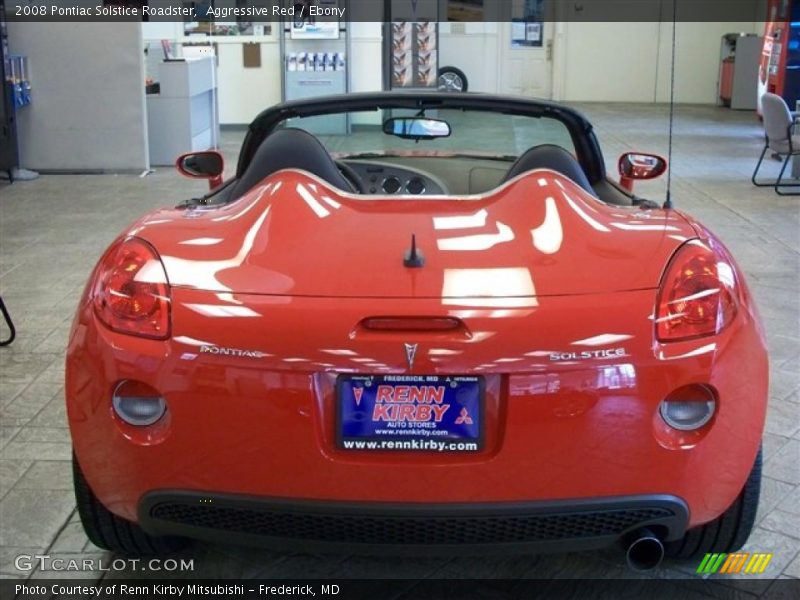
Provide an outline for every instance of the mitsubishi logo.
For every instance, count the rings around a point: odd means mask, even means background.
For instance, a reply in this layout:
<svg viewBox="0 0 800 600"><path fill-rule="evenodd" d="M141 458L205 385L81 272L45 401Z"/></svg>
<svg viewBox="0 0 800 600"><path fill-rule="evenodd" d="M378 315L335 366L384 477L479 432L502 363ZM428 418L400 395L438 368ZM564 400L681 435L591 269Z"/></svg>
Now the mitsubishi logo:
<svg viewBox="0 0 800 600"><path fill-rule="evenodd" d="M418 344L412 344L406 343L404 344L408 368L410 370L412 370L418 346Z"/></svg>
<svg viewBox="0 0 800 600"><path fill-rule="evenodd" d="M473 424L473 419L470 417L466 407L463 407L459 415L455 420L455 424L458 425L462 424L469 425Z"/></svg>

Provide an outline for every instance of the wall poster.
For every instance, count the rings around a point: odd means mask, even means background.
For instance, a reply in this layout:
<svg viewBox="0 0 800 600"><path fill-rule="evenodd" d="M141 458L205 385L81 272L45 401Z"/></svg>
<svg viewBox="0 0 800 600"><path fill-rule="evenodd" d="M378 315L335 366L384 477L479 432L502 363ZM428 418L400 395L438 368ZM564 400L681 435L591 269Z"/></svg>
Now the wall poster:
<svg viewBox="0 0 800 600"><path fill-rule="evenodd" d="M511 30L511 47L541 47L543 43L543 32L545 17L544 0L513 0L512 7Z"/></svg>
<svg viewBox="0 0 800 600"><path fill-rule="evenodd" d="M438 36L438 23L431 21L393 21L391 30L392 34L391 46L392 58L392 88L408 88L433 87L437 86L438 54L437 40Z"/></svg>

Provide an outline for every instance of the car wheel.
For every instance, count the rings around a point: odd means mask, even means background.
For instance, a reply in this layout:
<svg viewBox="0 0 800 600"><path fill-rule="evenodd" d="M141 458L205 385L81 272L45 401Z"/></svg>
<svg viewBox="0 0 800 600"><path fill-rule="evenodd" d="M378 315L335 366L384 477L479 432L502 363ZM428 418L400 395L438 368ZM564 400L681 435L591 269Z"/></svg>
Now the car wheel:
<svg viewBox="0 0 800 600"><path fill-rule="evenodd" d="M468 92L468 80L464 72L457 68L450 66L439 68L438 75L438 90L448 92Z"/></svg>
<svg viewBox="0 0 800 600"><path fill-rule="evenodd" d="M175 552L186 545L186 540L174 537L158 537L150 536L136 524L117 516L105 508L95 496L85 479L76 458L73 453L73 480L78 512L85 532L92 543L101 548L128 555L160 555Z"/></svg>
<svg viewBox="0 0 800 600"><path fill-rule="evenodd" d="M741 492L731 507L715 520L687 531L683 539L667 544L665 550L667 556L680 559L693 559L701 557L708 553L731 552L739 550L747 541L754 524L760 493L762 462L762 452L760 448L753 467Z"/></svg>

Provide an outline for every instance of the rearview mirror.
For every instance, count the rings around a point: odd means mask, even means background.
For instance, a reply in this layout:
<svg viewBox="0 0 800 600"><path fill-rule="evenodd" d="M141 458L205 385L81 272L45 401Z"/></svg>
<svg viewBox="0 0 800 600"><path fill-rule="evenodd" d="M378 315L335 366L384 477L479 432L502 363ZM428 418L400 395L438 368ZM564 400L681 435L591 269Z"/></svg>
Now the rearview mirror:
<svg viewBox="0 0 800 600"><path fill-rule="evenodd" d="M657 155L632 152L621 155L618 164L618 168L620 176L620 185L625 189L629 191L633 191L633 182L636 180L645 180L657 178L665 172L667 168L667 161L663 158Z"/></svg>
<svg viewBox="0 0 800 600"><path fill-rule="evenodd" d="M391 118L386 120L383 124L383 132L389 135L393 135L404 139L425 140L448 137L451 135L451 129L448 123L441 120L431 119L420 117L409 117L405 118Z"/></svg>
<svg viewBox="0 0 800 600"><path fill-rule="evenodd" d="M176 169L183 175L190 178L208 179L210 188L213 189L222 184L222 175L224 171L224 160L221 154L216 151L203 151L188 153L179 156L176 162Z"/></svg>

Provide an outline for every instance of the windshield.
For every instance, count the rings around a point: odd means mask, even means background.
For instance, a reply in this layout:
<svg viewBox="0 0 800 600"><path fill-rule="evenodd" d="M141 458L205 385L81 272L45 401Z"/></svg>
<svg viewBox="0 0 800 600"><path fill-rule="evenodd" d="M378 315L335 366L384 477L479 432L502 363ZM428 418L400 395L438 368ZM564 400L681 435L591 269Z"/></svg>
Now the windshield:
<svg viewBox="0 0 800 600"><path fill-rule="evenodd" d="M316 136L332 154L338 157L376 154L387 155L450 153L461 155L499 158L511 161L535 145L554 144L576 154L567 126L555 118L518 116L488 112L453 109L428 109L423 114L411 109L393 109L379 111L339 113L312 117L298 117L285 120L282 126L303 129ZM449 136L431 139L405 139L384 131L383 124L389 119L416 116L443 121L449 126Z"/></svg>

